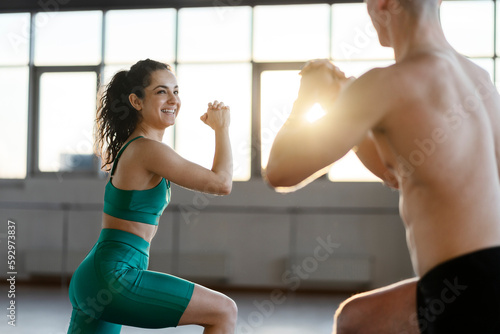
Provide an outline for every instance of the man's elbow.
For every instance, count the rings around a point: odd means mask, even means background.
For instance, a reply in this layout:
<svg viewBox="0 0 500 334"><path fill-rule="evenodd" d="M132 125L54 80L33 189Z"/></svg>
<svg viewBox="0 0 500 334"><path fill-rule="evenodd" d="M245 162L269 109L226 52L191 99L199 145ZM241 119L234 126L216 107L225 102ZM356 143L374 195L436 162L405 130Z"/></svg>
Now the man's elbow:
<svg viewBox="0 0 500 334"><path fill-rule="evenodd" d="M283 180L281 180L278 176L273 174L274 173L267 173L267 170L264 179L268 184L271 187L277 189L275 188L283 187Z"/></svg>
<svg viewBox="0 0 500 334"><path fill-rule="evenodd" d="M266 181L272 188L277 189L291 187L297 184L287 176L281 169L275 168L271 165L267 165L269 166L263 171L263 176Z"/></svg>

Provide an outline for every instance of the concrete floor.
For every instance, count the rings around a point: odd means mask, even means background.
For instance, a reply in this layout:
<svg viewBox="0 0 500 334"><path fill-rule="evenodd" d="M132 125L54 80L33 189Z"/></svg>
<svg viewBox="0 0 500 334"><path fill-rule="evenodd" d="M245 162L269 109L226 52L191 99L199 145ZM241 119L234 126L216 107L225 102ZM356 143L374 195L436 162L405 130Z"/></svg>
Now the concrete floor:
<svg viewBox="0 0 500 334"><path fill-rule="evenodd" d="M282 303L278 305L271 302L271 292L238 292L226 291L225 294L234 299L238 305L239 311L237 330L236 334L330 334L332 329L333 315L338 305L349 295L333 294L319 294L289 293L282 299ZM9 334L61 334L66 333L71 312L71 307L66 290L59 287L35 286L18 286L16 290L16 327L8 326L7 321L7 285L0 285L1 298L0 299L1 309L4 315L0 317L0 333ZM121 333L126 334L150 333L201 334L204 330L198 326L186 326L177 328L149 330L124 326Z"/></svg>

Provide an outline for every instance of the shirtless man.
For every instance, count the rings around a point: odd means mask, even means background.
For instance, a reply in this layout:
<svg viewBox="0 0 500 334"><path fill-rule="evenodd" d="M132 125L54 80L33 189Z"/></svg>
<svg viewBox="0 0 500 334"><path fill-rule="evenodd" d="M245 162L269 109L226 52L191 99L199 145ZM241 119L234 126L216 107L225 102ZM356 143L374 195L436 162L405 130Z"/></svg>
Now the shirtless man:
<svg viewBox="0 0 500 334"><path fill-rule="evenodd" d="M346 78L340 70L327 61L310 61L302 71L301 87L290 117L278 134L273 145L266 172L267 181L278 190L295 190L323 174L326 168L354 147L365 165L390 186L400 191L400 213L406 228L407 242L415 272L419 277L353 297L342 304L335 318L334 333L390 333L407 334L420 333L471 334L500 333L500 97L486 72L456 52L446 40L440 24L438 10L441 0L367 0L367 6L381 43L394 49L396 64L387 68L373 69L356 80ZM303 115L318 101L327 111L326 117L311 124L303 121Z"/></svg>

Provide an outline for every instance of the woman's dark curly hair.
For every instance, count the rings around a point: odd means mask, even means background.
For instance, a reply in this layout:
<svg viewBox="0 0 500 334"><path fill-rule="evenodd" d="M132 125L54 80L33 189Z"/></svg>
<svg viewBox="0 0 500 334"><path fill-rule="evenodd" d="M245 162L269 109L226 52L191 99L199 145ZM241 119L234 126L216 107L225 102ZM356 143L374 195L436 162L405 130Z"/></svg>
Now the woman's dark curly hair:
<svg viewBox="0 0 500 334"><path fill-rule="evenodd" d="M102 168L109 171L112 163L114 162L118 152L126 140L135 129L141 117L138 111L129 103L129 94L136 94L140 99L144 98L144 88L148 86L151 82L151 75L154 71L161 70L167 70L172 71L171 65L147 59L138 62L131 67L129 71L124 70L116 73L107 86L99 101L99 105L97 109L95 124L95 145L94 150L96 154L101 157L103 163Z"/></svg>

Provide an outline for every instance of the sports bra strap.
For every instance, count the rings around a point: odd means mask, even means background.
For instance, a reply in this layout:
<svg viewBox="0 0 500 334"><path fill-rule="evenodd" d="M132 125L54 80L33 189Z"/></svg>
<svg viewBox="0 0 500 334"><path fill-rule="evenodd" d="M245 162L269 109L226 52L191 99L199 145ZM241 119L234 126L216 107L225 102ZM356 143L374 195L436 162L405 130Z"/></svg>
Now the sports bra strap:
<svg viewBox="0 0 500 334"><path fill-rule="evenodd" d="M122 153L129 144L135 140L139 138L143 138L143 136L140 136L136 137L127 142L120 150L117 155L113 164L113 166L111 172L111 177L112 177L114 173L119 159Z"/></svg>

